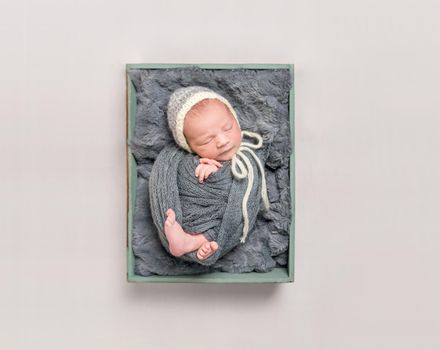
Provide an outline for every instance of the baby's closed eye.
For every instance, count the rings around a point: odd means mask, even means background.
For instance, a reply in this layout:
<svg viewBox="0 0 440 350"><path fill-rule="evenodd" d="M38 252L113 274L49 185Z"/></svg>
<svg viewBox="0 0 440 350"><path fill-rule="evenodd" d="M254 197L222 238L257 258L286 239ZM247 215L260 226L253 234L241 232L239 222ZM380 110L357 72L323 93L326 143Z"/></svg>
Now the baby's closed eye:
<svg viewBox="0 0 440 350"><path fill-rule="evenodd" d="M210 143L213 139L213 137L211 137L207 139L202 142L201 145L206 145Z"/></svg>

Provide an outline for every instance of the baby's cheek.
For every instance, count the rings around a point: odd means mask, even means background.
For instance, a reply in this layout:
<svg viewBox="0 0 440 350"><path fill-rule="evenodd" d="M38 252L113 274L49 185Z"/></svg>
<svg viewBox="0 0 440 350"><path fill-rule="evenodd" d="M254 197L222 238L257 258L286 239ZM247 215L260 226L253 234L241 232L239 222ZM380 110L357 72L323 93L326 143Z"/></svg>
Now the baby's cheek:
<svg viewBox="0 0 440 350"><path fill-rule="evenodd" d="M196 150L194 150L197 155L201 158L212 158L216 155L216 151L211 149L212 148L206 147L201 147Z"/></svg>
<svg viewBox="0 0 440 350"><path fill-rule="evenodd" d="M240 145L241 143L241 133L239 129L235 131L233 137L234 142L236 145Z"/></svg>

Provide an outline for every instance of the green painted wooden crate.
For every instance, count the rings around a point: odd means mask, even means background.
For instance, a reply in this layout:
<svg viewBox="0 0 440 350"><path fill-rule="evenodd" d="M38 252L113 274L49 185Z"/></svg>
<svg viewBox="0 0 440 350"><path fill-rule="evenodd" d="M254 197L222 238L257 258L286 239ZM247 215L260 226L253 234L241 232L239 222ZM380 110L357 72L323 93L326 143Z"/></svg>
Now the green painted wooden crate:
<svg viewBox="0 0 440 350"><path fill-rule="evenodd" d="M237 273L217 272L198 275L170 276L150 276L146 277L134 274L134 255L131 247L132 233L132 222L136 191L137 177L135 160L130 149L127 142L127 147L126 151L127 157L127 281L132 282L157 283L259 283L272 283L293 282L294 278L294 253L295 231L295 166L294 127L294 84L292 84L289 97L289 112L291 133L292 151L289 167L290 175L290 184L292 204L292 220L290 231L288 262L287 268L274 268L272 271L264 273L253 272L247 273ZM288 64L126 64L126 76L127 88L126 92L127 114L126 124L127 140L130 140L134 130L136 115L136 96L133 84L128 75L128 70L133 68L138 69L158 69L173 68L189 66L195 66L204 69L288 69L291 75L292 81L294 81L294 65Z"/></svg>

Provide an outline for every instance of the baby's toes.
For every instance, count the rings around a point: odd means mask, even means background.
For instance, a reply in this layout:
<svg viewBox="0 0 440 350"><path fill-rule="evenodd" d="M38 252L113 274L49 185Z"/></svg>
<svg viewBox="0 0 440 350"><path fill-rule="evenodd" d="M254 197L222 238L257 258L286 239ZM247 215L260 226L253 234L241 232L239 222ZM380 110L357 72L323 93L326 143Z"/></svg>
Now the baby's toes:
<svg viewBox="0 0 440 350"><path fill-rule="evenodd" d="M205 259L210 252L211 250L209 243L209 242L205 243L198 249L197 256L200 260Z"/></svg>
<svg viewBox="0 0 440 350"><path fill-rule="evenodd" d="M210 251L211 249L209 245L210 244L206 245L208 244L204 244L201 248L202 253L205 255L207 255Z"/></svg>
<svg viewBox="0 0 440 350"><path fill-rule="evenodd" d="M214 242L210 242L210 250L214 252L218 249L218 245L217 242L213 241Z"/></svg>
<svg viewBox="0 0 440 350"><path fill-rule="evenodd" d="M200 248L197 252L197 257L199 260L203 260L205 258L203 253L202 252Z"/></svg>

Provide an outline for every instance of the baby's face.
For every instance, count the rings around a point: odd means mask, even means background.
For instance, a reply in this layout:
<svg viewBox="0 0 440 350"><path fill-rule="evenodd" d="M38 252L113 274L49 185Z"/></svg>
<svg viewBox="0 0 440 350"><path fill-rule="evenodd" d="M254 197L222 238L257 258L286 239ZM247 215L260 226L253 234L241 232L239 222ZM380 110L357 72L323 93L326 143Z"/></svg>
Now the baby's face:
<svg viewBox="0 0 440 350"><path fill-rule="evenodd" d="M235 118L226 106L221 102L217 100L210 100L197 114L189 112L185 118L183 131L187 141L192 150L201 157L213 159L221 161L226 160L230 160L240 147L241 141L241 130Z"/></svg>

